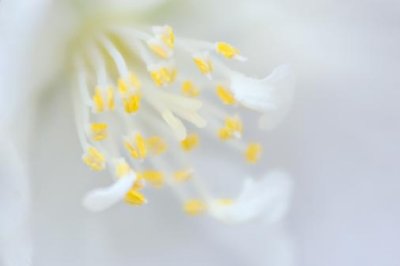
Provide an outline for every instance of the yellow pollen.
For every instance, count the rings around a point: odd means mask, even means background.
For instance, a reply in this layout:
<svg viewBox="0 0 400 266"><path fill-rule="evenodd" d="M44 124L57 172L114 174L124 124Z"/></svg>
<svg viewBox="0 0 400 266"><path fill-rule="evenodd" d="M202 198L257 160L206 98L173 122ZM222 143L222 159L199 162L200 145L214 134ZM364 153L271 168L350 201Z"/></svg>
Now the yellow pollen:
<svg viewBox="0 0 400 266"><path fill-rule="evenodd" d="M155 54L164 59L165 59L169 58L170 54L168 50L161 44L156 41L150 40L152 41L147 42L147 44L150 50Z"/></svg>
<svg viewBox="0 0 400 266"><path fill-rule="evenodd" d="M181 146L184 151L190 151L196 148L199 144L199 136L196 134L189 134L191 135L187 135L187 137L182 141L181 142Z"/></svg>
<svg viewBox="0 0 400 266"><path fill-rule="evenodd" d="M116 164L115 171L115 175L119 178L123 177L132 172L132 170L130 166L123 160Z"/></svg>
<svg viewBox="0 0 400 266"><path fill-rule="evenodd" d="M145 202L146 204L146 200L144 196L144 195L137 191L138 190L131 189L125 196L125 202L129 203L127 204L135 205L139 206L144 204Z"/></svg>
<svg viewBox="0 0 400 266"><path fill-rule="evenodd" d="M141 97L139 94L134 94L123 99L123 103L125 112L129 114L135 113L136 112L140 109Z"/></svg>
<svg viewBox="0 0 400 266"><path fill-rule="evenodd" d="M144 188L145 184L144 183L144 179L142 173L136 173L137 177L136 175L137 178L133 185L132 190L134 190L138 191Z"/></svg>
<svg viewBox="0 0 400 266"><path fill-rule="evenodd" d="M100 171L104 169L105 167L105 156L99 151L94 147L90 146L91 147L88 147L86 152L82 158L85 164L95 171Z"/></svg>
<svg viewBox="0 0 400 266"><path fill-rule="evenodd" d="M206 206L201 200L195 199L191 199L193 200L188 200L184 205L184 209L185 213L186 213L193 216L198 215L206 211Z"/></svg>
<svg viewBox="0 0 400 266"><path fill-rule="evenodd" d="M124 143L125 148L127 149L132 157L136 159L142 159L146 158L148 152L146 142L143 136L140 133L136 134L133 144L131 141L127 140Z"/></svg>
<svg viewBox="0 0 400 266"><path fill-rule="evenodd" d="M156 70L150 71L150 74L153 80L157 86L164 86L170 84L171 84L175 81L177 74L177 70L174 68L160 67L162 68L160 68Z"/></svg>
<svg viewBox="0 0 400 266"><path fill-rule="evenodd" d="M193 173L192 169L188 169L184 170L176 171L174 174L174 180L177 182L181 182L179 183L185 182L192 178Z"/></svg>
<svg viewBox="0 0 400 266"><path fill-rule="evenodd" d="M162 172L153 170L142 171L141 176L142 176L144 180L148 181L152 186L159 188L164 184L164 175Z"/></svg>
<svg viewBox="0 0 400 266"><path fill-rule="evenodd" d="M218 137L222 140L229 140L232 136L232 132L228 129L224 127L224 128L219 129L218 133Z"/></svg>
<svg viewBox="0 0 400 266"><path fill-rule="evenodd" d="M197 56L193 57L193 60L196 65L202 74L206 75L210 74L213 70L213 65L211 60L207 58L199 57L195 57Z"/></svg>
<svg viewBox="0 0 400 266"><path fill-rule="evenodd" d="M129 92L129 88L128 85L125 80L121 79L119 79L118 82L118 89L121 94L121 95L125 95Z"/></svg>
<svg viewBox="0 0 400 266"><path fill-rule="evenodd" d="M250 143L247 148L245 152L245 157L248 163L253 163L253 164L259 161L262 151L262 147L260 144L254 143Z"/></svg>
<svg viewBox="0 0 400 266"><path fill-rule="evenodd" d="M112 87L109 87L107 90L107 105L108 109L112 111L113 110L115 109L115 103L114 92Z"/></svg>
<svg viewBox="0 0 400 266"><path fill-rule="evenodd" d="M96 88L93 97L93 101L95 112L100 113L100 112L104 112L105 108L105 105L101 90L100 88Z"/></svg>
<svg viewBox="0 0 400 266"><path fill-rule="evenodd" d="M91 129L92 137L94 141L102 141L106 139L108 135L108 125L105 123L92 123L90 129Z"/></svg>
<svg viewBox="0 0 400 266"><path fill-rule="evenodd" d="M175 41L175 35L172 27L168 26L165 26L164 29L164 31L161 37L162 41L171 49L175 48L174 47Z"/></svg>
<svg viewBox="0 0 400 266"><path fill-rule="evenodd" d="M226 206L230 206L234 204L234 201L231 199L218 199L217 202L219 205Z"/></svg>
<svg viewBox="0 0 400 266"><path fill-rule="evenodd" d="M147 144L149 151L156 155L160 155L166 152L167 150L167 144L161 137L155 136L147 139Z"/></svg>
<svg viewBox="0 0 400 266"><path fill-rule="evenodd" d="M216 92L219 98L224 104L228 105L232 105L236 103L236 100L231 92L227 89L221 85L218 85L216 89Z"/></svg>
<svg viewBox="0 0 400 266"><path fill-rule="evenodd" d="M243 131L243 126L241 120L237 117L228 117L225 121L225 126L218 131L218 135L221 140L227 140L237 135L241 135Z"/></svg>
<svg viewBox="0 0 400 266"><path fill-rule="evenodd" d="M182 85L182 90L183 94L189 97L195 97L199 96L200 92L200 90L196 87L192 81L186 80L188 81L184 81Z"/></svg>
<svg viewBox="0 0 400 266"><path fill-rule="evenodd" d="M132 72L129 76L130 82L133 87L134 87L138 90L142 89L141 88L141 83L138 77L133 73Z"/></svg>
<svg viewBox="0 0 400 266"><path fill-rule="evenodd" d="M218 53L229 59L233 59L236 56L240 54L240 51L231 45L227 43L223 42L218 42L216 46L216 50L217 52Z"/></svg>

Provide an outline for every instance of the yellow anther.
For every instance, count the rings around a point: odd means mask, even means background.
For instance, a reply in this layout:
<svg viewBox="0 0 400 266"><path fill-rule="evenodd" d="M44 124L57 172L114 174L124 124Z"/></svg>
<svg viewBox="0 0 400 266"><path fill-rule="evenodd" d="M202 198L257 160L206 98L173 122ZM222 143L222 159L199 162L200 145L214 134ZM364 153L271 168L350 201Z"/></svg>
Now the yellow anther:
<svg viewBox="0 0 400 266"><path fill-rule="evenodd" d="M92 99L93 101L93 108L94 112L99 113L106 111L106 109L110 110L114 110L115 106L113 89L114 88L110 87L108 89L103 91L100 87L97 87L94 94Z"/></svg>
<svg viewBox="0 0 400 266"><path fill-rule="evenodd" d="M227 129L232 130L230 131L241 133L243 130L243 125L241 121L238 117L228 117L225 121L225 125Z"/></svg>
<svg viewBox="0 0 400 266"><path fill-rule="evenodd" d="M100 113L100 112L104 112L105 108L105 105L104 100L102 94L102 92L100 88L96 88L93 97L94 111Z"/></svg>
<svg viewBox="0 0 400 266"><path fill-rule="evenodd" d="M181 142L181 146L184 151L190 151L197 147L199 144L199 136L196 134L189 134L191 135L187 135L187 137L182 141Z"/></svg>
<svg viewBox="0 0 400 266"><path fill-rule="evenodd" d="M132 205L138 205L138 206L142 205L146 203L146 199L145 199L144 195L137 191L133 189L131 189L125 196L125 202Z"/></svg>
<svg viewBox="0 0 400 266"><path fill-rule="evenodd" d="M217 53L218 53L229 59L232 59L236 56L240 54L240 51L231 45L227 43L223 42L218 42L216 45L216 49Z"/></svg>
<svg viewBox="0 0 400 266"><path fill-rule="evenodd" d="M184 81L182 85L182 90L183 94L189 97L195 97L199 96L200 92L200 90L196 87L192 81L186 80L188 81Z"/></svg>
<svg viewBox="0 0 400 266"><path fill-rule="evenodd" d="M231 138L232 136L232 132L228 129L224 127L224 128L219 129L218 133L218 137L222 140L227 140Z"/></svg>
<svg viewBox="0 0 400 266"><path fill-rule="evenodd" d="M175 48L174 47L175 41L175 35L172 27L170 26L165 26L162 28L162 32L160 36L162 41L171 49Z"/></svg>
<svg viewBox="0 0 400 266"><path fill-rule="evenodd" d="M204 203L200 200L196 199L191 199L193 200L188 200L184 205L184 209L185 213L186 213L193 216L198 215L206 211L206 204Z"/></svg>
<svg viewBox="0 0 400 266"><path fill-rule="evenodd" d="M209 75L213 70L213 66L212 62L209 58L200 56L194 56L193 59L194 62L202 74L207 75Z"/></svg>
<svg viewBox="0 0 400 266"><path fill-rule="evenodd" d="M250 143L247 147L246 151L245 152L245 157L248 163L256 163L260 158L262 151L262 147L260 144L254 143Z"/></svg>
<svg viewBox="0 0 400 266"><path fill-rule="evenodd" d="M129 114L135 113L136 112L140 109L141 97L139 94L133 94L135 95L131 95L125 98L123 98L123 103L125 112Z"/></svg>
<svg viewBox="0 0 400 266"><path fill-rule="evenodd" d="M124 141L124 145L125 147L133 158L138 159L144 159L147 155L148 151L147 150L147 146L144 137L139 133L135 135L134 141L126 140Z"/></svg>
<svg viewBox="0 0 400 266"><path fill-rule="evenodd" d="M108 135L108 125L105 123L92 123L90 127L92 138L95 141L101 141L106 139Z"/></svg>
<svg viewBox="0 0 400 266"><path fill-rule="evenodd" d="M160 41L156 39L152 39L148 41L147 44L150 50L155 54L164 59L166 59L170 57L171 53L168 47L167 47L162 43L160 43Z"/></svg>
<svg viewBox="0 0 400 266"><path fill-rule="evenodd" d="M121 95L125 95L129 92L129 88L128 85L124 79L119 79L118 82L118 89L121 94Z"/></svg>
<svg viewBox="0 0 400 266"><path fill-rule="evenodd" d="M228 117L225 121L225 126L218 131L218 135L220 139L225 140L227 140L233 137L242 135L243 130L243 126L241 120L237 117Z"/></svg>
<svg viewBox="0 0 400 266"><path fill-rule="evenodd" d="M231 199L218 199L217 202L219 205L226 206L230 206L234 204L234 201Z"/></svg>
<svg viewBox="0 0 400 266"><path fill-rule="evenodd" d="M147 139L147 144L149 151L156 155L160 155L166 152L167 150L167 145L165 141L160 137L155 136Z"/></svg>
<svg viewBox="0 0 400 266"><path fill-rule="evenodd" d="M142 89L141 88L141 83L138 77L133 73L132 72L129 76L130 82L133 87L134 87L138 90Z"/></svg>
<svg viewBox="0 0 400 266"><path fill-rule="evenodd" d="M139 176L138 174L138 179L135 181L133 186L132 189L138 191L144 188L144 183L143 178L139 178Z"/></svg>
<svg viewBox="0 0 400 266"><path fill-rule="evenodd" d="M221 85L218 85L216 89L216 92L219 98L224 104L228 105L232 105L236 103L236 100L231 92L227 89Z"/></svg>
<svg viewBox="0 0 400 266"><path fill-rule="evenodd" d="M125 160L122 160L118 162L115 167L115 175L119 178L123 177L132 172L132 170L128 163L127 164Z"/></svg>
<svg viewBox="0 0 400 266"><path fill-rule="evenodd" d="M138 152L140 158L145 158L147 155L147 147L146 142L143 136L139 133L135 136L136 144Z"/></svg>
<svg viewBox="0 0 400 266"><path fill-rule="evenodd" d="M192 178L193 174L193 170L191 169L188 169L184 170L176 171L173 176L174 176L174 180L177 182L185 182Z"/></svg>
<svg viewBox="0 0 400 266"><path fill-rule="evenodd" d="M108 109L112 111L113 110L115 109L115 102L114 91L112 87L109 87L107 90L107 105Z"/></svg>
<svg viewBox="0 0 400 266"><path fill-rule="evenodd" d="M150 71L150 74L153 80L157 86L162 86L170 84L174 82L176 78L177 74L177 70L174 68L162 67L158 69Z"/></svg>
<svg viewBox="0 0 400 266"><path fill-rule="evenodd" d="M95 171L100 171L104 169L105 167L105 162L106 160L104 155L94 147L91 146L87 148L86 152L83 156L82 158L85 164Z"/></svg>
<svg viewBox="0 0 400 266"><path fill-rule="evenodd" d="M164 183L164 175L162 172L153 170L142 171L141 175L143 178L145 180L155 187L161 187Z"/></svg>

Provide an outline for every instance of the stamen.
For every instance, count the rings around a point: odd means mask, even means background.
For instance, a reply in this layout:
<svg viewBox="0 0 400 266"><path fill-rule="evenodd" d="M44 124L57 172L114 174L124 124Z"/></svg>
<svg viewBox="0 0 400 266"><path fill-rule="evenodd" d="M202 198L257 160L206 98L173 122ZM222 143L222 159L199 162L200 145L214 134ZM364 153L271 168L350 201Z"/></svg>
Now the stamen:
<svg viewBox="0 0 400 266"><path fill-rule="evenodd" d="M184 170L176 171L173 176L174 176L174 180L179 183L182 183L187 181L192 178L193 174L193 169L186 169Z"/></svg>
<svg viewBox="0 0 400 266"><path fill-rule="evenodd" d="M147 139L147 146L150 152L156 155L160 155L166 152L167 150L167 144L161 137L155 136Z"/></svg>
<svg viewBox="0 0 400 266"><path fill-rule="evenodd" d="M164 185L164 174L160 171L152 170L142 171L141 176L142 176L144 180L148 181L152 186L159 188Z"/></svg>
<svg viewBox="0 0 400 266"><path fill-rule="evenodd" d="M125 112L129 114L131 114L135 113L140 109L141 97L139 94L136 94L123 98L123 103Z"/></svg>
<svg viewBox="0 0 400 266"><path fill-rule="evenodd" d="M262 151L262 147L260 144L256 143L250 143L247 147L247 148L245 152L245 157L247 161L247 162L252 163L252 164L257 163L260 158Z"/></svg>
<svg viewBox="0 0 400 266"><path fill-rule="evenodd" d="M104 155L94 147L93 146L89 146L86 151L82 158L85 164L95 171L100 171L104 169L105 167L105 162L106 160Z"/></svg>
<svg viewBox="0 0 400 266"><path fill-rule="evenodd" d="M186 80L188 81L184 81L181 88L184 95L190 97L196 97L200 95L200 90L196 87L192 81Z"/></svg>
<svg viewBox="0 0 400 266"><path fill-rule="evenodd" d="M223 86L222 85L218 85L216 89L216 91L217 95L222 102L223 103L227 105L232 105L236 103L236 100L231 92Z"/></svg>
<svg viewBox="0 0 400 266"><path fill-rule="evenodd" d="M125 202L129 203L127 204L135 205L139 206L145 204L147 201L144 196L144 195L137 191L137 190L132 189L126 194L125 198Z"/></svg>
<svg viewBox="0 0 400 266"><path fill-rule="evenodd" d="M160 87L165 86L171 84L175 81L177 74L177 69L171 66L154 66L149 68L150 73L151 77L156 85Z"/></svg>
<svg viewBox="0 0 400 266"><path fill-rule="evenodd" d="M225 42L217 42L215 46L216 52L220 54L229 59L235 59L241 61L245 61L246 59L245 57L241 56L240 55L240 51L236 48L229 44Z"/></svg>
<svg viewBox="0 0 400 266"><path fill-rule="evenodd" d="M135 137L134 141L128 138L125 139L124 144L125 147L133 158L136 159L142 159L146 158L148 152L147 150L147 146L144 137L139 133L137 133Z"/></svg>
<svg viewBox="0 0 400 266"><path fill-rule="evenodd" d="M107 131L108 129L108 125L105 123L92 123L90 128L91 130L92 135L92 139L95 141L102 141L106 139L108 135Z"/></svg>
<svg viewBox="0 0 400 266"><path fill-rule="evenodd" d="M102 92L100 88L96 88L93 97L93 111L96 113L104 112L105 108L105 104L102 96Z"/></svg>
<svg viewBox="0 0 400 266"><path fill-rule="evenodd" d="M115 104L114 91L112 87L109 87L107 90L107 106L110 111L113 111L115 108Z"/></svg>
<svg viewBox="0 0 400 266"><path fill-rule="evenodd" d="M206 205L203 201L196 199L192 199L185 202L184 207L184 211L188 214L194 216L198 215L206 211Z"/></svg>
<svg viewBox="0 0 400 266"><path fill-rule="evenodd" d="M147 43L148 46L153 53L157 55L163 59L167 59L172 56L172 52L169 47L164 44L161 40L153 38L153 39L148 40Z"/></svg>
<svg viewBox="0 0 400 266"><path fill-rule="evenodd" d="M141 88L141 83L137 75L133 73L130 73L129 78L132 86L136 88L136 90L140 90Z"/></svg>
<svg viewBox="0 0 400 266"><path fill-rule="evenodd" d="M213 65L211 60L208 54L206 53L202 53L204 54L196 54L193 56L193 60L196 65L201 73L209 78L211 78L211 74L213 71Z"/></svg>
<svg viewBox="0 0 400 266"><path fill-rule="evenodd" d="M187 152L190 151L191 151L196 148L199 144L199 136L196 134L190 134L182 141L181 142L181 146L183 150Z"/></svg>
<svg viewBox="0 0 400 266"><path fill-rule="evenodd" d="M170 49L174 49L175 39L175 35L173 30L172 27L165 25L167 26L161 26L153 27L153 31L155 35L163 41Z"/></svg>
<svg viewBox="0 0 400 266"><path fill-rule="evenodd" d="M217 200L217 204L224 206L230 206L234 204L234 201L231 199L227 199L228 198L224 199L219 199Z"/></svg>
<svg viewBox="0 0 400 266"><path fill-rule="evenodd" d="M230 139L234 137L240 138L242 134L243 130L243 125L241 121L238 117L227 117L225 121L225 126L218 131L218 135L221 140L226 140Z"/></svg>

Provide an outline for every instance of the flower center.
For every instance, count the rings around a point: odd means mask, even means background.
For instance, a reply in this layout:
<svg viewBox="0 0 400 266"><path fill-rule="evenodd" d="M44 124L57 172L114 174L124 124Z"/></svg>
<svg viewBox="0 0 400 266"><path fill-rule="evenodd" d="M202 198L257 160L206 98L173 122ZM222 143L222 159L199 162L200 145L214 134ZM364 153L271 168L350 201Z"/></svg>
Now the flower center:
<svg viewBox="0 0 400 266"><path fill-rule="evenodd" d="M237 73L229 69L222 60L232 60L245 61L239 50L226 42L213 43L176 37L172 26L155 26L150 29L110 23L95 27L90 22L83 30L80 38L85 40L74 61L77 78L77 85L74 94L76 121L80 141L84 151L83 162L94 171L108 169L116 181L134 176L128 186L121 190L126 202L135 205L140 205L147 202L142 192L146 184L159 187L166 183L176 190L184 202L184 210L190 214L197 214L204 211L210 202L215 200L203 187L190 161L187 156L203 144L200 137L207 135L218 139L242 153L244 160L251 164L256 163L261 155L261 146L253 142L248 143L242 139L245 133L242 118L237 114L240 105L230 87L230 79ZM182 192L182 184L191 182L200 195L194 196ZM231 202L227 199L218 202ZM87 205L91 204L89 199Z"/></svg>

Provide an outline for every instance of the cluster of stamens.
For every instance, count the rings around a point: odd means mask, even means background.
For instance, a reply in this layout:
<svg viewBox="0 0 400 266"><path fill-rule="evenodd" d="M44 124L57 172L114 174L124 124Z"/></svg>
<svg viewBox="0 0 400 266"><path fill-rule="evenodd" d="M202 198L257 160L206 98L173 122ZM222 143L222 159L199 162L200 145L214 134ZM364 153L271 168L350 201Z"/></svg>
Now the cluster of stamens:
<svg viewBox="0 0 400 266"><path fill-rule="evenodd" d="M135 181L125 196L125 202L134 205L142 205L147 201L142 191L147 184L157 188L167 184L177 190L184 203L183 209L187 213L193 215L206 211L209 200L216 200L204 192L198 197L193 197L182 192L183 183L193 182L196 187L200 182L196 176L196 172L188 159L190 154L202 145L201 138L202 134L208 134L215 137L225 144L239 149L246 161L251 164L256 163L260 158L262 150L260 143L247 143L242 140L244 133L243 121L238 115L227 112L226 109L240 107L229 87L229 74L218 57L242 61L246 60L236 48L225 42L211 43L175 38L173 29L169 26L153 27L153 34L129 28L120 27L110 28L99 33L99 37L88 45L77 64L79 79L77 98L77 122L81 144L84 149L83 162L94 171L108 170L117 181L132 173L136 175ZM178 68L179 58L177 52L189 54L192 58L194 69L199 70L194 74L190 72L190 67ZM229 205L233 202L228 199L217 199L220 205ZM220 102L220 106L211 103L207 100L214 97ZM119 43L125 43L126 47L121 47ZM125 49L131 49L128 56Z"/></svg>

